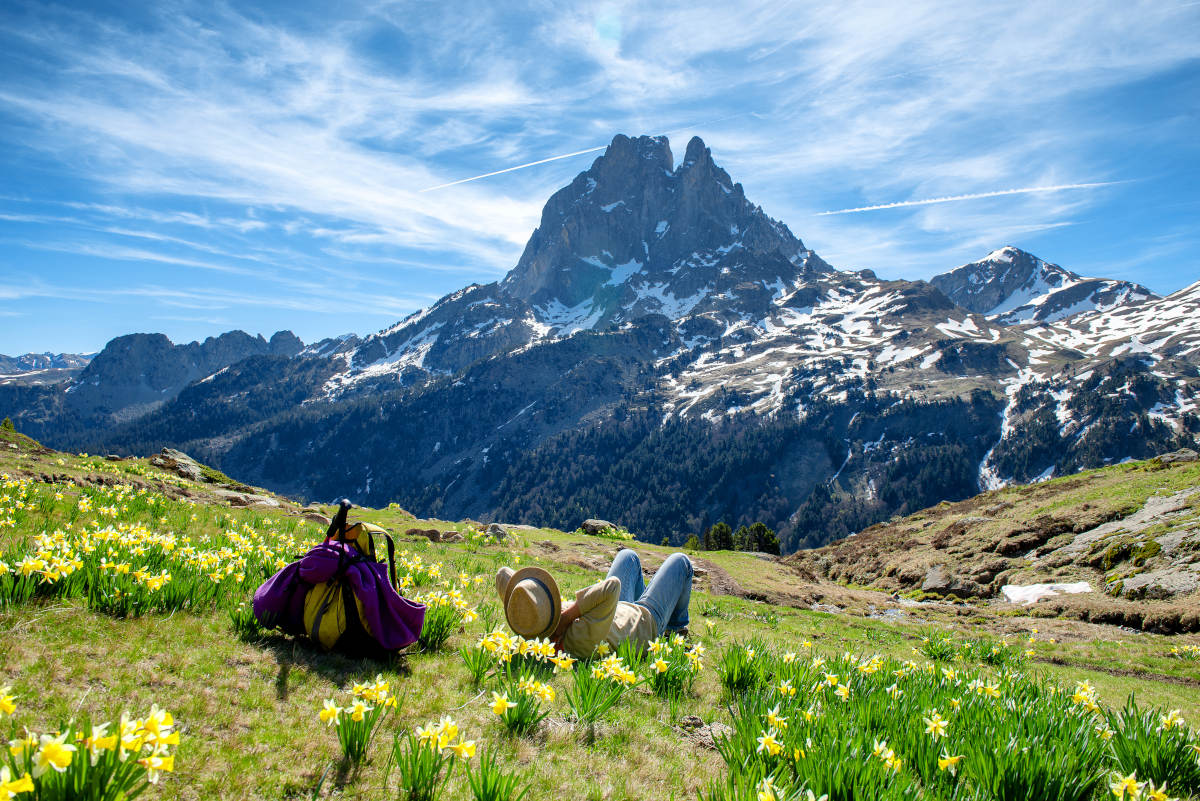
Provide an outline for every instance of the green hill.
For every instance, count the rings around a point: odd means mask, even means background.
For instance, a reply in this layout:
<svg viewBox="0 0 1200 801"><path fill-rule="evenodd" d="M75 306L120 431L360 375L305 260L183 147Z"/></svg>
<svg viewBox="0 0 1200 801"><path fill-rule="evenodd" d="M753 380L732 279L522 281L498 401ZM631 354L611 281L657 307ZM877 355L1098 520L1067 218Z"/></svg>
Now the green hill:
<svg viewBox="0 0 1200 801"><path fill-rule="evenodd" d="M140 717L155 703L172 713L180 738L173 767L144 798L402 798L400 769L387 766L395 737L448 715L479 751L452 766L443 798L470 798L467 771L477 771L484 750L495 749L500 766L530 788L529 798L645 799L667 797L760 798L768 772L780 798L794 798L803 785L836 798L959 797L982 791L989 770L1034 793L1053 778L1065 784L1061 797L1103 798L1115 770L1128 775L1131 762L1109 743L1137 745L1145 752L1186 749L1196 740L1185 724L1152 741L1131 722L1107 715L1133 692L1154 723L1174 708L1189 722L1200 716L1200 641L1042 616L1055 609L1053 598L1033 608L893 599L885 590L908 588L892 575L851 571L850 548L932 521L901 559L960 549L947 564L965 564L1001 533L1003 514L1018 515L1019 501L1047 506L1041 515L1076 520L1061 491L1074 480L1074 493L1094 483L1096 517L1196 484L1197 466L1131 465L992 495L994 527L956 540L944 532L976 507L941 507L791 560L728 552L694 554L697 571L688 649L704 656L691 688L666 699L641 680L598 721L593 742L571 712L572 674L541 674L555 696L541 705L548 716L526 736L509 736L490 706L493 691L514 691L493 675L475 685L459 648L473 655L483 634L503 624L491 581L500 564L540 564L552 570L567 593L599 579L622 542L548 529L515 526L499 543L478 537L472 521L415 520L398 507L358 512L400 535L412 594L458 589L475 619L455 624L442 647L417 648L388 664L350 660L241 623L240 609L266 575L320 538L319 512L202 469L197 480L172 460L110 459L53 452L20 435L0 431L0 687L11 686L13 739L83 719L116 721L124 710ZM379 674L397 697L358 768L341 762L337 736L318 716L325 698L348 706L352 687ZM1001 737L1028 748L1036 734L1033 752L1052 756L1007 760ZM1182 761L1172 795L1200 791ZM651 572L670 549L636 543ZM462 542L435 542L409 529L464 534ZM1140 566L1154 570L1172 555L1164 544ZM625 662L639 676L653 676L652 660ZM1043 575L1021 565L1002 572L1022 580ZM937 767L941 756L964 756L953 773ZM1062 503L1034 498L1058 488ZM1113 603L1158 608L1152 602L1122 599ZM941 531L944 548L924 543ZM1138 780L1163 780L1138 767Z"/></svg>

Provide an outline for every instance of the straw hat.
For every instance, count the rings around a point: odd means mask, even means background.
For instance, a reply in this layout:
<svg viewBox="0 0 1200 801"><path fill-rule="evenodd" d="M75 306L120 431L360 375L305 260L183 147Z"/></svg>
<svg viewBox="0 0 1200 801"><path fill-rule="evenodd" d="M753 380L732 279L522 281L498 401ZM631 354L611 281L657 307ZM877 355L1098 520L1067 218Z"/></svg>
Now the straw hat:
<svg viewBox="0 0 1200 801"><path fill-rule="evenodd" d="M561 616L561 599L558 586L551 574L542 568L529 566L514 572L510 567L501 567L497 574L497 590L502 600L508 624L514 632L528 639L547 637L553 632Z"/></svg>

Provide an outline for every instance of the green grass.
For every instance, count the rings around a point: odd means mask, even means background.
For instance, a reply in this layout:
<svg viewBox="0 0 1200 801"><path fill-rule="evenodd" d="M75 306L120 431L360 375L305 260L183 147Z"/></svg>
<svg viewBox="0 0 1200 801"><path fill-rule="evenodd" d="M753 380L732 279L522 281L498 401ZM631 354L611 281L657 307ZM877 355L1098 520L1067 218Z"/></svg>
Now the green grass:
<svg viewBox="0 0 1200 801"><path fill-rule="evenodd" d="M395 798L397 775L386 770L393 739L451 714L465 738L495 752L498 767L531 786L527 798L632 799L697 796L732 773L720 753L696 747L674 727L684 714L734 726L741 714L723 684L718 666L752 640L762 654L819 653L832 661L844 652L920 662L921 638L935 630L959 646L953 669L994 674L989 643L1033 648L1022 671L1070 686L1087 679L1103 703L1119 708L1134 691L1140 704L1180 710L1188 721L1200 720L1200 662L1168 656L1172 645L1196 641L1013 616L1000 618L970 607L932 607L901 621L816 612L697 591L693 594L692 640L708 649L691 691L659 699L646 684L629 690L597 723L591 744L572 720L566 693L575 683L563 672L548 679L557 697L542 707L549 715L529 737L510 736L488 706L498 680L487 676L477 687L458 650L472 647L498 619L491 576L503 564L541 564L553 570L566 596L603 575L582 565L610 560L615 543L570 533L538 529L493 545L441 544L400 536L398 546L455 581L461 572L473 580L461 592L480 619L452 629L442 647L383 665L318 652L277 634L240 636L231 617L262 578L223 582L220 598L122 617L89 609L86 592L40 589L35 597L0 610L0 685L12 685L18 709L12 725L43 732L69 719L115 720L123 710L142 712L155 703L173 712L181 738L174 772L143 798L308 798L315 794L364 799ZM111 486L31 483L2 491L24 505L0 501L0 518L14 521L0 528L0 560L12 563L30 550L33 537L49 530L80 531L96 521L170 530L213 549L235 545L229 531L273 532L282 549L300 550L323 536L323 527L300 520L293 510L230 509L207 501L166 497L175 487L203 493L203 487L154 470L141 460L119 462L38 452L35 444L20 442L14 453L0 453L0 470L12 475L54 473L78 479L101 476L148 489L115 505ZM324 698L344 698L353 685L378 675L390 681L399 706L385 717L362 766L344 766L336 733L317 718ZM796 579L777 563L737 553L699 554L750 590L783 594L797 592ZM409 526L464 530L467 523L422 522L387 509L362 511L361 517L400 533ZM466 769L459 759L441 797L470 798ZM657 564L671 549L638 543L646 563ZM93 509L79 513L79 498L90 498ZM427 580L421 592L438 588L437 580ZM1026 643L1034 625L1041 628L1032 644ZM97 510L117 505L115 516Z"/></svg>

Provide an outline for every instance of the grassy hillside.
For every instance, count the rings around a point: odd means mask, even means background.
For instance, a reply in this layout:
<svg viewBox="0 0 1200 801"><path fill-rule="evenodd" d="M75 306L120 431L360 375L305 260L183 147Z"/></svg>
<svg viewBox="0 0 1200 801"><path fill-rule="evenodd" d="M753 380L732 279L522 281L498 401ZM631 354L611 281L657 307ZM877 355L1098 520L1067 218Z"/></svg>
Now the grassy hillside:
<svg viewBox="0 0 1200 801"><path fill-rule="evenodd" d="M987 492L957 503L943 503L910 516L877 525L826 547L794 554L787 563L816 577L917 597L995 598L1003 585L1087 581L1097 592L1053 598L1039 603L1036 612L1165 632L1194 631L1200 628L1200 461L1174 461L1164 458L1122 464L1034 484Z"/></svg>
<svg viewBox="0 0 1200 801"><path fill-rule="evenodd" d="M388 527L401 538L411 595L458 590L469 612L440 648L418 648L386 665L320 653L290 638L236 625L240 609L264 577L320 538L324 529L293 504L263 492L253 507L218 483L188 480L137 459L114 461L47 451L26 438L0 431L0 607L0 687L12 686L11 738L64 726L70 719L117 720L123 710L141 716L155 703L173 713L180 738L173 768L145 798L402 798L401 773L387 767L394 736L449 715L478 752L451 767L443 798L471 798L466 770L477 771L484 750L494 748L501 767L531 788L528 798L644 799L669 797L790 798L804 784L837 797L963 797L983 790L988 769L1037 788L1052 775L1068 783L1061 797L1101 798L1116 771L1131 772L1117 745L1137 744L1143 753L1188 754L1191 731L1185 724L1151 736L1107 714L1136 690L1139 705L1156 707L1151 723L1175 708L1189 722L1200 717L1200 639L1189 635L1169 637L1062 619L1030 618L1023 609L947 603L903 604L878 591L803 576L807 566L727 552L698 554L689 641L673 648L703 655L691 688L665 699L640 679L598 723L591 743L566 699L576 680L570 670L540 676L555 692L541 707L549 715L527 736L510 736L490 706L495 691L518 692L493 674L475 685L459 648L473 655L481 638L503 621L491 585L498 565L541 564L555 573L565 594L600 578L621 542L546 529L524 529L497 543L470 536L456 544L403 535L408 528L472 531L470 522L416 521L399 509L361 510L361 517ZM397 697L359 766L342 763L335 731L317 717L326 698L348 706L352 686L379 674ZM1005 763L998 739L1013 737L1057 758L1052 770L1035 758ZM1200 764L1192 754L1171 780L1200 792ZM637 543L650 571L669 550ZM651 659L624 664L639 676L656 676ZM954 771L937 767L939 758L960 756ZM1163 487L1183 486L1190 474L1180 473ZM1146 470L1147 479L1176 473ZM835 777L826 767L849 766Z"/></svg>

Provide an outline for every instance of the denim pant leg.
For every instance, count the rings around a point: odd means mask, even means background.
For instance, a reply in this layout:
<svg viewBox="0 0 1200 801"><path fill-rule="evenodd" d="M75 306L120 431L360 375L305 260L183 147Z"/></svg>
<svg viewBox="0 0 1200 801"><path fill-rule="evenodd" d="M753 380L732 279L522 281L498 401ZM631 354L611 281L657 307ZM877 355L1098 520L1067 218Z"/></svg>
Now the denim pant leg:
<svg viewBox="0 0 1200 801"><path fill-rule="evenodd" d="M659 635L686 627L689 621L689 609L693 570L692 564L686 555L677 552L667 557L646 590L636 601L650 610L658 627Z"/></svg>
<svg viewBox="0 0 1200 801"><path fill-rule="evenodd" d="M645 592L645 586L640 559L634 550L626 548L618 552L608 572L607 577L617 577L621 584L620 601L635 602Z"/></svg>

